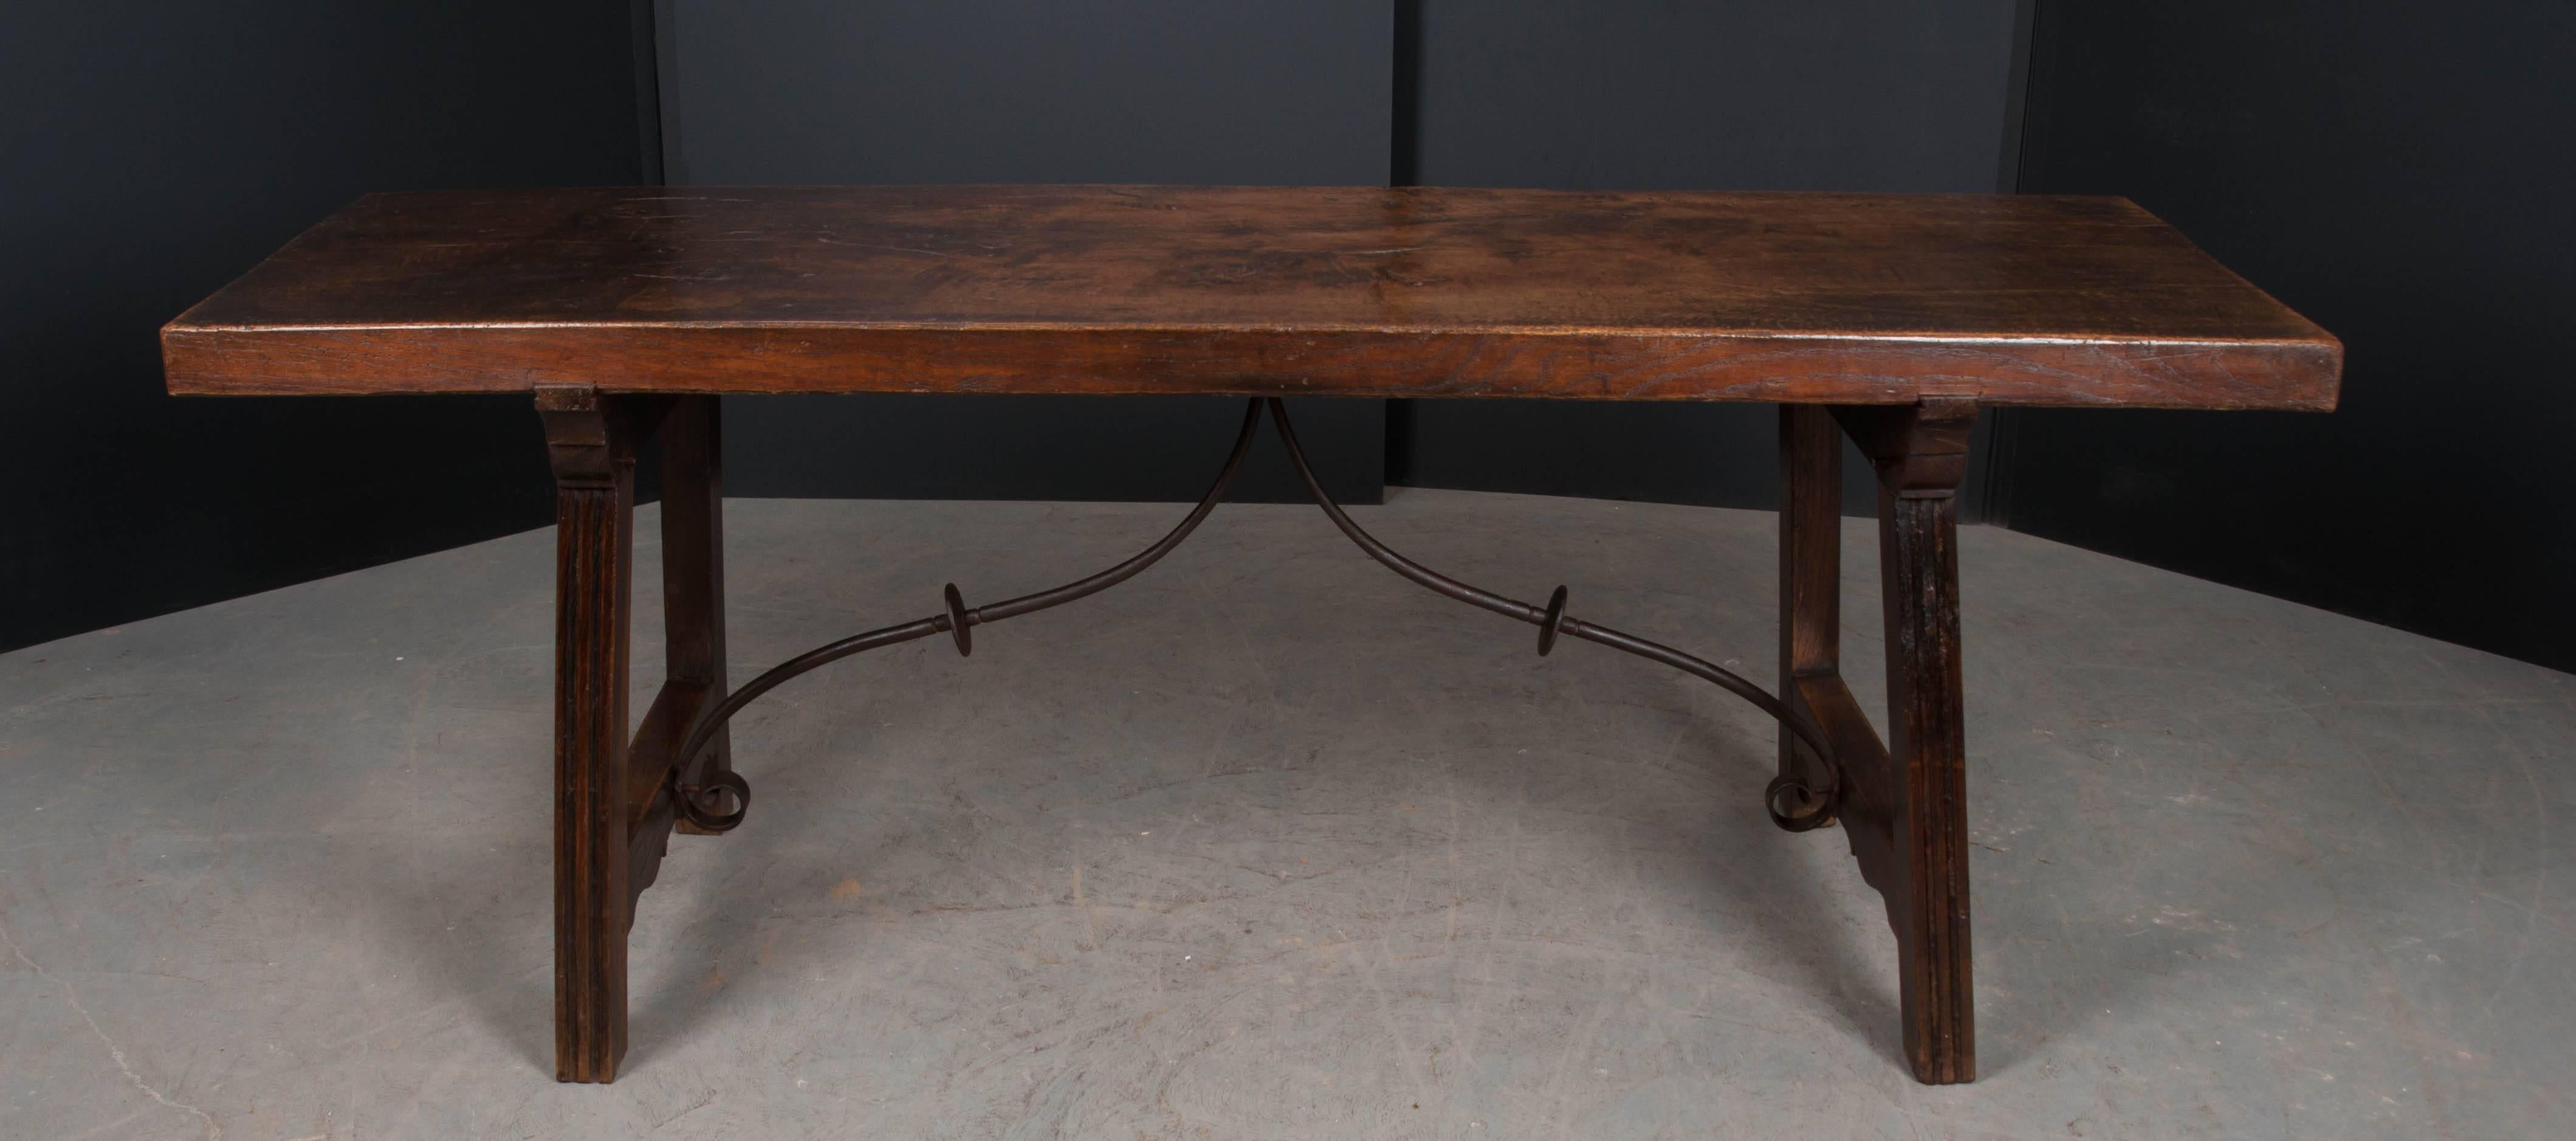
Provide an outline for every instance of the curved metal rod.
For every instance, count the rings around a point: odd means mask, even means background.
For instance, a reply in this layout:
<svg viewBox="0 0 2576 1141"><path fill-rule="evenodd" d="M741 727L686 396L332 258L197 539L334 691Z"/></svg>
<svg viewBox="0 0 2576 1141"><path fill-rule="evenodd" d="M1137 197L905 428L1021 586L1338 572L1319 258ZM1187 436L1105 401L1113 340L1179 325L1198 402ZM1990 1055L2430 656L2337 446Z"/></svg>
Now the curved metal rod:
<svg viewBox="0 0 2576 1141"><path fill-rule="evenodd" d="M1807 790L1794 781L1776 781L1765 802L1775 802L1784 790L1800 791L1811 804L1807 811L1783 814L1775 803L1766 803L1783 827L1818 825L1828 819L1841 791L1841 769L1821 729L1810 719L1750 681L1708 661L1665 645L1564 614L1564 587L1559 587L1546 608L1494 593L1435 572L1389 548L1353 521L1327 493L1300 447L1281 399L1264 399L1286 451L1312 497L1341 532L1375 560L1405 578L1435 592L1541 628L1540 653L1548 653L1558 632L1671 666L1713 683L1759 708L1812 749L1825 768L1826 788Z"/></svg>
<svg viewBox="0 0 2576 1141"><path fill-rule="evenodd" d="M779 684L843 657L949 632L962 655L971 652L969 628L1073 602L1129 579L1160 560L1189 536L1223 498L1249 450L1265 406L1274 419L1283 444L1308 491L1336 526L1374 560L1432 591L1541 628L1538 652L1548 654L1560 633L1663 663L1711 682L1755 705L1807 745L1825 769L1826 787L1814 790L1795 777L1778 777L1766 791L1765 808L1781 827L1802 831L1829 822L1843 786L1839 765L1823 733L1810 719L1737 674L1676 649L1565 614L1565 588L1559 586L1543 608L1445 577L1393 551L1352 521L1323 488L1297 440L1282 401L1269 398L1250 401L1232 451L1207 492L1182 521L1157 542L1115 566L1075 582L968 610L953 583L945 587L943 613L837 640L781 663L729 694L699 719L674 755L668 776L675 809L701 827L720 832L739 823L748 807L748 785L727 773L706 787L679 784L680 775L734 714ZM727 796L736 805L729 814L718 811Z"/></svg>
<svg viewBox="0 0 2576 1141"><path fill-rule="evenodd" d="M945 632L955 634L961 654L969 650L965 629L1062 605L1117 585L1153 565L1187 538L1220 502L1256 437L1262 409L1258 400L1249 403L1233 449L1209 489L1187 516L1160 540L1117 565L1074 582L973 609L963 609L952 583L946 590L948 606L944 613L898 625L872 630L818 647L768 670L724 698L697 723L674 756L673 772L681 772L710 741L717 730L751 701L793 677L844 657ZM692 796L674 798L684 812L694 807Z"/></svg>

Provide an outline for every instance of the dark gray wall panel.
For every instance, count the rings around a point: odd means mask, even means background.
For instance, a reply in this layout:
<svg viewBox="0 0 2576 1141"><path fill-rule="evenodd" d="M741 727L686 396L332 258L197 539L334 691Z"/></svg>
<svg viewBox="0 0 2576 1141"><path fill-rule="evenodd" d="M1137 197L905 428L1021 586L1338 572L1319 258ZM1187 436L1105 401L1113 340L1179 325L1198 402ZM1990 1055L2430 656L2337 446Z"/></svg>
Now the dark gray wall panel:
<svg viewBox="0 0 2576 1141"><path fill-rule="evenodd" d="M1143 182L1221 184L1384 184L1389 150L1391 35L1387 6L1359 0L964 0L935 4L669 0L662 90L669 179L690 184L1021 182ZM1241 411L1238 401L1123 397L1071 399L1020 406L975 397L853 397L728 400L728 486L735 494L1190 499L1200 495L1209 448L1220 456ZM1339 495L1374 502L1382 492L1383 402L1334 400L1301 411L1301 426ZM1281 462L1257 462L1245 472L1242 498L1294 498L1293 477Z"/></svg>
<svg viewBox="0 0 2576 1141"><path fill-rule="evenodd" d="M157 327L312 224L366 191L519 185L633 183L641 177L629 4L624 0L229 0L223 3L121 2L0 4L0 488L0 648L8 648L542 525L551 518L551 485L535 420L526 399L173 399L162 392Z"/></svg>
<svg viewBox="0 0 2576 1141"><path fill-rule="evenodd" d="M2014 0L1857 0L1684 4L1644 0L1567 4L1540 0L1425 0L1423 23L1421 173L1425 184L1551 186L1594 189L1989 191L1994 187L2012 53Z"/></svg>
<svg viewBox="0 0 2576 1141"><path fill-rule="evenodd" d="M2048 2L2037 13L2022 180L2025 190L2128 195L2348 343L2343 405L2331 415L2012 411L2004 422L2012 527L2569 670L2576 664L2576 514L2560 487L2576 406L2564 345L2576 299L2576 213L2566 201L2576 164L2565 137L2576 118L2576 7L2487 0L2432 6L2394 1L2171 0L2157 5Z"/></svg>
<svg viewBox="0 0 2576 1141"><path fill-rule="evenodd" d="M1421 184L1617 189L1995 191L2013 56L2016 0L1854 0L1693 5L1627 0L1569 5L1542 0L1427 0L1422 4L1418 120L1410 129ZM1435 486L1766 507L1776 504L1776 415L1770 407L1410 401L1392 418L1393 481ZM1850 502L1866 505L1866 480L1854 474Z"/></svg>

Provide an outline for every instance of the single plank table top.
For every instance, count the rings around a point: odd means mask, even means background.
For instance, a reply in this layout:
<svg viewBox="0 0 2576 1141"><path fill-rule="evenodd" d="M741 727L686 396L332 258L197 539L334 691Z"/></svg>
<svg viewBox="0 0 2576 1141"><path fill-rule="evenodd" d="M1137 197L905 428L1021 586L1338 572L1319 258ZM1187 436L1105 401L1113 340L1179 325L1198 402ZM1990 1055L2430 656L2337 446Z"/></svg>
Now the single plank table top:
<svg viewBox="0 0 2576 1141"><path fill-rule="evenodd" d="M2126 199L2034 196L1552 192L1531 190L1112 186L886 186L550 189L369 195L315 227L162 331L169 390L197 394L490 393L569 383L627 392L1170 393L1910 404L1929 397L2012 405L2331 409L2340 378L2341 344Z"/></svg>

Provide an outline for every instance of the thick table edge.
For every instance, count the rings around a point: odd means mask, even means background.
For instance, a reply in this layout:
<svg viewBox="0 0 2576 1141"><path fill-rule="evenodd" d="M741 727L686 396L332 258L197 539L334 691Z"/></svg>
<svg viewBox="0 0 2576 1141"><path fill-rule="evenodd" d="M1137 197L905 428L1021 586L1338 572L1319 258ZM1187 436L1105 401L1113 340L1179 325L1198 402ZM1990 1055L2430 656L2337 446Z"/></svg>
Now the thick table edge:
<svg viewBox="0 0 2576 1141"><path fill-rule="evenodd" d="M2332 411L2339 394L2344 347L2335 338L2252 340L1798 336L1659 331L1532 333L1264 329L976 328L760 325L574 325L329 327L196 326L181 319L160 330L168 390L175 395L409 395L526 392L541 384L593 384L612 391L692 394L864 392L892 393L1302 396L1893 404L1946 395L2006 406Z"/></svg>

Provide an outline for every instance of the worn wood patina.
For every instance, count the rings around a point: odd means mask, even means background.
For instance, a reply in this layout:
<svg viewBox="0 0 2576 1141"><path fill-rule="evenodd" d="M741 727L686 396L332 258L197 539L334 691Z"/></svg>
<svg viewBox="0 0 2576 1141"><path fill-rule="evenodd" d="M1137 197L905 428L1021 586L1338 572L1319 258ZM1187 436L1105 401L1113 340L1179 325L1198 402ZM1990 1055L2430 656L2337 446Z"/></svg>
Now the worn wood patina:
<svg viewBox="0 0 2576 1141"><path fill-rule="evenodd" d="M2340 346L2126 200L2104 198L1038 186L518 191L374 195L318 226L166 329L165 351L174 392L415 393L524 390L551 382L679 392L853 391L1535 397L1906 403L1926 395L1966 395L1997 404L2330 408Z"/></svg>

